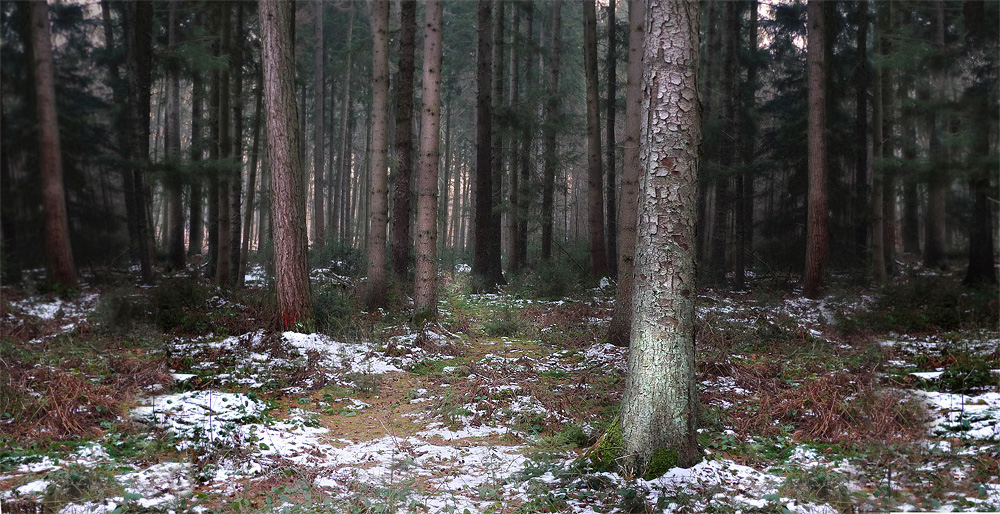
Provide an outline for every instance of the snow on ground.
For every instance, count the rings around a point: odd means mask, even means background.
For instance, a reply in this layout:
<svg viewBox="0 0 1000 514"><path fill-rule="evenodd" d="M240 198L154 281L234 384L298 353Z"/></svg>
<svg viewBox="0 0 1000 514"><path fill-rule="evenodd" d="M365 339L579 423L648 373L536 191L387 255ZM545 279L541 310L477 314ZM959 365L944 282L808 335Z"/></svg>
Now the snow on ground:
<svg viewBox="0 0 1000 514"><path fill-rule="evenodd" d="M957 436L966 439L1000 442L1000 392L988 392L980 394L959 394L917 390L913 393L922 397L934 416L930 424L930 431L934 436L951 437Z"/></svg>

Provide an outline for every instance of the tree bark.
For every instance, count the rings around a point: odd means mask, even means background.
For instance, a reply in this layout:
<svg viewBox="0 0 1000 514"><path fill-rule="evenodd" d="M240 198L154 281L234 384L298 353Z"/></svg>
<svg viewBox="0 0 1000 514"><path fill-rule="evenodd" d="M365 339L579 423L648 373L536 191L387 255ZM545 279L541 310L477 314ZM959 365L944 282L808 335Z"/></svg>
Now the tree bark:
<svg viewBox="0 0 1000 514"><path fill-rule="evenodd" d="M523 117L521 112L515 113L514 109L522 109L520 102L520 58L523 44L520 32L520 22L522 15L522 11L515 3L512 9L511 50L509 65L509 103L514 121L511 132L519 135L511 139L510 158L510 169L508 183L508 196L509 204L507 223L508 242L507 251L508 272L517 272L523 265L518 251L519 245L518 230L520 219L523 215L520 209L520 186L519 182L520 148L524 143L520 136L523 132Z"/></svg>
<svg viewBox="0 0 1000 514"><path fill-rule="evenodd" d="M372 23L373 37L373 94L371 187L368 214L368 231L367 244L368 260L365 305L370 309L385 306L387 285L386 268L386 247L388 216L388 172L387 163L388 141L388 106L389 84L388 31L389 2L374 2Z"/></svg>
<svg viewBox="0 0 1000 514"><path fill-rule="evenodd" d="M583 0L585 78L587 102L588 164L588 229L590 248L590 273L596 277L603 277L608 274L607 251L605 240L603 182L598 78L597 65L596 0Z"/></svg>
<svg viewBox="0 0 1000 514"><path fill-rule="evenodd" d="M561 0L552 0L551 35L549 53L547 95L545 107L545 124L543 128L543 177L541 211L542 227L541 256L543 260L550 260L552 255L553 211L553 199L557 164L556 159L556 131L560 118L559 77L562 40L561 35Z"/></svg>
<svg viewBox="0 0 1000 514"><path fill-rule="evenodd" d="M234 2L235 12L233 23L234 31L232 47L232 120L233 125L232 136L232 155L234 159L234 172L231 177L230 188L230 229L229 233L231 284L242 285L245 277L242 273L242 234L241 225L243 174L243 108L244 104L243 83L243 67L245 60L245 42L243 6L244 2Z"/></svg>
<svg viewBox="0 0 1000 514"><path fill-rule="evenodd" d="M869 7L868 0L859 0L857 4L857 62L854 74L856 99L855 128L855 148L856 156L855 179L855 192L853 205L855 229L854 242L854 253L859 263L864 262L868 241L869 227L870 223L866 223L869 202L868 171L870 164L868 160L868 149L870 138L868 131L868 99L871 83L867 58L867 39L869 20Z"/></svg>
<svg viewBox="0 0 1000 514"><path fill-rule="evenodd" d="M944 268L946 264L944 248L945 241L946 195L949 181L946 170L948 165L947 152L944 151L941 139L941 132L945 124L944 117L937 108L927 115L929 134L929 146L928 150L933 168L927 182L927 195L928 193L923 262L924 266L930 268ZM938 0L935 4L935 35L933 43L937 51L943 51L945 43L944 14L944 0ZM932 80L936 90L942 93L945 89L945 79L943 70L935 70Z"/></svg>
<svg viewBox="0 0 1000 514"><path fill-rule="evenodd" d="M873 153L874 158L879 160L879 166L873 169L872 177L871 222L872 268L873 281L880 284L885 282L887 278L887 271L885 259L885 251L883 171L885 154L884 139L884 118L883 99L884 65L878 65L874 71L872 123ZM886 26L885 21L886 17L884 12L879 12L878 29L876 36L876 52L881 56L885 56L885 48L884 41ZM888 7L888 3L884 3L883 7Z"/></svg>
<svg viewBox="0 0 1000 514"><path fill-rule="evenodd" d="M219 70L219 111L218 115L220 171L218 186L218 235L216 271L216 280L221 285L230 285L232 281L231 266L231 234L232 214L230 201L231 183L233 179L233 172L237 165L233 158L231 114L230 66L226 65ZM221 51L223 56L232 57L231 33L232 17L232 6L229 0L215 4L219 10L219 20L221 31Z"/></svg>
<svg viewBox="0 0 1000 514"><path fill-rule="evenodd" d="M808 126L808 204L807 237L805 264L804 293L807 297L814 298L820 295L824 280L824 273L829 251L826 158L825 66L824 57L825 24L823 5L819 0L811 0L808 4L808 33L807 46L809 97Z"/></svg>
<svg viewBox="0 0 1000 514"><path fill-rule="evenodd" d="M307 245L304 180L299 153L299 134L295 94L292 25L293 3L288 1L260 0L259 5L262 42L262 55L267 126L268 161L271 172L271 213L278 313L282 329L290 329L300 322L311 323L312 311L307 261Z"/></svg>
<svg viewBox="0 0 1000 514"><path fill-rule="evenodd" d="M396 112L394 146L396 154L395 183L392 219L392 263L395 274L399 277L406 277L411 263L413 242L410 231L411 219L411 189L413 165L413 83L415 68L416 0L402 0L400 12L401 19L398 64L399 69L396 97Z"/></svg>
<svg viewBox="0 0 1000 514"><path fill-rule="evenodd" d="M349 203L349 177L352 163L351 146L352 132L351 128L352 78L352 52L347 52L344 68L344 84L340 109L340 128L341 142L337 188L334 195L334 209L336 222L332 228L341 242L347 242L349 232L347 225L346 207ZM346 48L351 48L353 39L353 29L355 12L352 2L349 6L348 23L345 38Z"/></svg>
<svg viewBox="0 0 1000 514"><path fill-rule="evenodd" d="M614 309L608 331L608 341L617 346L628 347L632 321L632 304L636 242L636 228L638 209L638 186L642 165L640 149L640 142L642 123L642 103L643 45L645 38L646 0L629 0L629 42L626 93L625 134L621 191L620 216L621 225L618 258L618 285Z"/></svg>
<svg viewBox="0 0 1000 514"><path fill-rule="evenodd" d="M748 5L748 27L746 40L750 49L748 59L742 64L746 71L746 82L741 91L741 97L739 145L741 149L743 170L737 174L737 208L736 224L738 241L734 267L734 287L739 290L745 289L747 259L753 252L754 208L754 175L750 170L755 162L758 128L755 120L756 94L759 86L758 81L757 62L759 53L758 44L758 0L751 0Z"/></svg>
<svg viewBox="0 0 1000 514"><path fill-rule="evenodd" d="M415 321L434 320L437 316L436 275L437 269L437 211L440 117L440 98L443 28L443 8L441 0L429 0L427 4L424 46L424 67L421 120L420 169L418 180L416 267L414 287Z"/></svg>
<svg viewBox="0 0 1000 514"><path fill-rule="evenodd" d="M609 276L613 279L618 279L618 246L617 242L619 229L617 217L616 150L616 138L615 133L617 98L617 71L616 67L617 55L617 41L616 4L615 0L609 0L608 7L608 44L606 64L607 68L607 83L608 93L606 107L607 111L606 122L606 143L607 187L606 196L607 214L606 218L607 250L607 259Z"/></svg>
<svg viewBox="0 0 1000 514"><path fill-rule="evenodd" d="M689 467L700 461L696 431L698 395L695 380L694 328L696 291L695 264L695 233L699 155L701 137L697 82L699 39L699 2L692 0L650 3L644 60L646 64L644 110L650 114L641 134L642 170L640 184L633 321L626 382L620 417L623 452L621 463L625 474L653 478L674 466Z"/></svg>
<svg viewBox="0 0 1000 514"><path fill-rule="evenodd" d="M48 6L46 2L30 2L30 13L32 69L34 77L36 112L38 124L39 159L42 187L42 207L44 218L44 241L51 280L62 287L71 288L77 286L77 278L70 239L65 197L55 86L55 80Z"/></svg>
<svg viewBox="0 0 1000 514"><path fill-rule="evenodd" d="M133 243L133 250L139 261L143 283L152 283L152 246L145 179L145 169L149 162L150 95L151 85L152 57L153 6L151 2L123 3L126 53L127 100L126 105L128 127L127 134L128 140L122 151L123 157L130 165L131 187L126 186L126 195L131 196L132 200L136 239Z"/></svg>
<svg viewBox="0 0 1000 514"><path fill-rule="evenodd" d="M315 29L313 90L314 97L313 120L314 165L314 185L313 242L315 248L322 249L325 245L325 211L324 207L325 193L325 132L324 117L326 109L325 104L324 57L323 0L315 0L314 5L314 31Z"/></svg>
<svg viewBox="0 0 1000 514"><path fill-rule="evenodd" d="M494 213L493 154L493 114L492 110L493 68L493 0L488 0L478 3L477 29L478 33L477 56L476 149L474 239L473 243L474 249L472 271L476 290L492 290L499 284L504 283L498 252L500 247L499 218L498 213Z"/></svg>
<svg viewBox="0 0 1000 514"><path fill-rule="evenodd" d="M536 122L537 104L533 101L526 106L520 140L521 145L520 149L519 166L520 177L518 181L519 193L519 207L517 237L517 260L522 266L527 264L528 254L528 214L532 196L530 191L532 160ZM525 11L525 28L526 44L523 52L525 73L524 84L535 84L535 68L539 65L536 57L535 42L533 33L534 17L534 6L530 0L523 3Z"/></svg>
<svg viewBox="0 0 1000 514"><path fill-rule="evenodd" d="M168 209L168 245L169 267L175 271L185 268L184 226L185 222L183 211L181 170L179 169L181 158L180 131L180 68L175 64L171 64L167 71L167 126L166 130L167 140L166 148L167 159L171 168L165 181ZM168 51L172 54L176 52L179 44L179 0L171 0L169 4L168 25Z"/></svg>
<svg viewBox="0 0 1000 514"><path fill-rule="evenodd" d="M246 277L253 214L255 209L257 174L260 153L259 146L262 117L262 107L263 91L262 76L258 75L257 88L255 95L255 103L253 125L253 137L250 157L251 161L247 183L247 195L245 206L241 251L239 276L241 285ZM263 235L258 229L258 253L263 241Z"/></svg>

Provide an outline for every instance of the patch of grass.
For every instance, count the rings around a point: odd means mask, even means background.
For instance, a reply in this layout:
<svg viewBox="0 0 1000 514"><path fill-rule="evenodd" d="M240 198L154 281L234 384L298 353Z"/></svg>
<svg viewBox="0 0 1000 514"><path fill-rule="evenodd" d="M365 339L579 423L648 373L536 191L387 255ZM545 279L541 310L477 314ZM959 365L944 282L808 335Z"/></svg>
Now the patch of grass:
<svg viewBox="0 0 1000 514"><path fill-rule="evenodd" d="M519 335L525 328L525 321L509 304L503 306L495 315L484 322L483 329L486 334L491 337L513 337Z"/></svg>
<svg viewBox="0 0 1000 514"><path fill-rule="evenodd" d="M124 493L124 489L115 477L117 469L106 465L87 465L71 464L65 468L47 474L45 479L52 482L45 491L42 502L44 506L52 512L58 512L64 506L70 503L99 502L113 497L120 496Z"/></svg>
<svg viewBox="0 0 1000 514"><path fill-rule="evenodd" d="M786 479L778 490L779 496L794 498L800 503L827 503L841 512L854 512L854 496L847 487L847 479L842 475L821 466L802 468L796 466L788 469Z"/></svg>
<svg viewBox="0 0 1000 514"><path fill-rule="evenodd" d="M351 389L353 393L365 396L373 395L378 393L382 384L382 379L381 375L374 373L353 372L344 376L343 379L351 384Z"/></svg>

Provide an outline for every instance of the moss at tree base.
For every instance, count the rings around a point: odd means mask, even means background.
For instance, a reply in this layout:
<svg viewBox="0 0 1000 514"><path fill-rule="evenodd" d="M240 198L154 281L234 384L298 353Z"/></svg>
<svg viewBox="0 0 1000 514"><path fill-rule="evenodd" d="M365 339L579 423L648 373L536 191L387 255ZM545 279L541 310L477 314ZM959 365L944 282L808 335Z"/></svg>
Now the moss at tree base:
<svg viewBox="0 0 1000 514"><path fill-rule="evenodd" d="M677 466L679 461L677 452L671 449L662 448L654 451L646 468L643 478L645 480L652 480L661 476L671 469Z"/></svg>

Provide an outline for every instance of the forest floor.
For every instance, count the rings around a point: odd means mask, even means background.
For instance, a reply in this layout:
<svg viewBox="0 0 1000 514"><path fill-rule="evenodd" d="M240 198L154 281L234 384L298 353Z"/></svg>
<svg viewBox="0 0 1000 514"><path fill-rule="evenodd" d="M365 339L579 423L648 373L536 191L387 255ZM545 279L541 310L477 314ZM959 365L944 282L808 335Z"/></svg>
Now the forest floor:
<svg viewBox="0 0 1000 514"><path fill-rule="evenodd" d="M844 512L910 510L1000 511L1000 344L996 291L966 292L951 275L910 273L882 290L844 286L818 301L803 299L796 288L774 280L755 282L753 294L701 290L698 307L699 440L705 460L691 469L674 469L651 481L602 471L591 450L615 415L624 385L627 351L604 342L614 296L611 288L575 288L556 300L539 300L526 286L495 294L469 294L467 273L444 274L439 323L413 327L404 308L364 313L352 304L351 281L324 269L312 277L320 321L314 333L273 330L264 287L251 276L246 290L223 291L189 278L164 279L159 286L106 285L85 287L64 297L5 286L0 313L0 505L3 513L238 512L504 512Z"/></svg>

